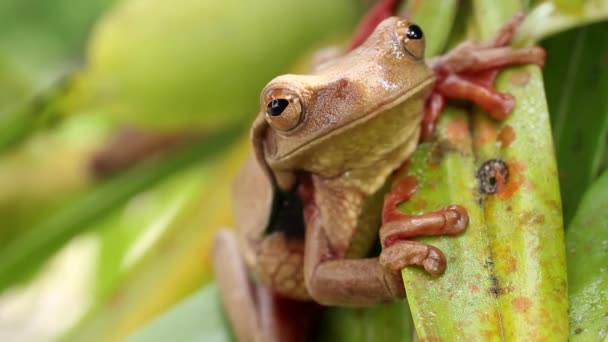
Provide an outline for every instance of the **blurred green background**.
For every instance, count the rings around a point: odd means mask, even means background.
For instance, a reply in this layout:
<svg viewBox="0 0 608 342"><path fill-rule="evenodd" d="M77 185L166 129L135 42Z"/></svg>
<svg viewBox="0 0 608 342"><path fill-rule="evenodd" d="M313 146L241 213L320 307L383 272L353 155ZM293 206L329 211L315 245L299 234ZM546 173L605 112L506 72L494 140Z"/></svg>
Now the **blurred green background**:
<svg viewBox="0 0 608 342"><path fill-rule="evenodd" d="M166 0L1 0L0 5L0 341L79 340L121 340L210 280L208 248L214 229L231 224L229 188L240 161L247 152L247 128L257 111L259 91L268 80L281 73L302 69L316 48L345 43L372 0L258 0L252 1ZM550 55L544 74L562 181L565 223L571 221L586 190L608 166L608 102L605 96L608 86L608 34L606 1L521 1L528 11L550 3L556 11L537 11L524 28L524 39L541 40ZM210 318L195 329L214 331L225 323L208 311L220 309L193 305L188 312ZM216 296L214 287L206 287L191 300L208 301ZM331 320L353 325L347 316L336 314ZM384 314L402 310L401 306L385 308ZM471 6L467 0L463 2L461 11ZM157 329L149 334L163 336Z"/></svg>

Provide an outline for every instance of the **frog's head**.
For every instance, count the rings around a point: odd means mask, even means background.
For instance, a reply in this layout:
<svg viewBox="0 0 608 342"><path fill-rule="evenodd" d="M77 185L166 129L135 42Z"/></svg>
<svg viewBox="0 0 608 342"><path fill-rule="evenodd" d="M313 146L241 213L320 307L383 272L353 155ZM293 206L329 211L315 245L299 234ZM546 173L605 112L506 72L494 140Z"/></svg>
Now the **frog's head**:
<svg viewBox="0 0 608 342"><path fill-rule="evenodd" d="M403 19L391 17L381 23L363 45L345 55L319 66L313 75L282 75L272 80L262 91L260 112L253 131L258 142L265 145L256 150L263 151L265 159L272 169L305 169L312 171L333 169L337 172L350 166L344 164L347 160L359 159L356 154L370 153L364 149L353 149L352 145L375 144L374 139L390 140L392 134L403 134L403 129L385 129L389 118L394 124L407 125L419 125L420 112L404 116L409 119L400 122L393 117L384 119L383 113L394 112L393 108L405 106L414 102L418 105L421 99L432 86L434 75L424 62L424 51L425 43L422 31L418 26ZM303 160L314 154L317 158L314 165L303 165ZM336 156L343 153L344 159Z"/></svg>

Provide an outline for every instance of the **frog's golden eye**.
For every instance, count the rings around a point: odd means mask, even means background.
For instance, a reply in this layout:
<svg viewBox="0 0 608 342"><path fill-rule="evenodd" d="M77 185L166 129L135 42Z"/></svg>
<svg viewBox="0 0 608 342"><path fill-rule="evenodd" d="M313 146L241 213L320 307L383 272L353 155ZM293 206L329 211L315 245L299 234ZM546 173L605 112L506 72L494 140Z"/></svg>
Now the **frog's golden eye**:
<svg viewBox="0 0 608 342"><path fill-rule="evenodd" d="M425 43L423 31L419 26L415 24L411 24L404 20L397 23L397 33L400 41L406 52L416 59L422 59L424 56Z"/></svg>
<svg viewBox="0 0 608 342"><path fill-rule="evenodd" d="M300 99L296 94L286 91L275 91L270 94L267 100L266 109L265 111L266 119L270 126L281 131L288 131L296 127L300 123L302 116L302 108Z"/></svg>

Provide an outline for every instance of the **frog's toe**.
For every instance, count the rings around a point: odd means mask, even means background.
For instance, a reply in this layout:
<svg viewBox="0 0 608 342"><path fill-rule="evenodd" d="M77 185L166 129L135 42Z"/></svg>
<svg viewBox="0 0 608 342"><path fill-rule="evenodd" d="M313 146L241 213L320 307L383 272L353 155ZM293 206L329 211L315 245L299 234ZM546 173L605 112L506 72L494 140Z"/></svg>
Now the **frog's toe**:
<svg viewBox="0 0 608 342"><path fill-rule="evenodd" d="M461 99L471 101L486 111L493 118L499 120L505 119L512 112L515 105L515 99L509 94L501 93L496 90L493 85L499 71L512 65L535 64L542 67L545 63L546 53L543 48L536 46L521 48L515 48L508 46L511 42L518 27L523 19L523 14L517 14L506 23L492 40L480 43L471 41L464 42L445 55L434 59L429 62L435 72L436 82L433 95L427 100L427 104L422 122L422 130L421 139L426 140L430 137L439 113L448 99Z"/></svg>
<svg viewBox="0 0 608 342"><path fill-rule="evenodd" d="M442 275L445 271L447 264L445 256L440 250L433 246L429 246L429 253L427 257L422 264L425 270L430 274L436 276Z"/></svg>
<svg viewBox="0 0 608 342"><path fill-rule="evenodd" d="M464 231L468 225L469 219L467 211L464 207L457 205L453 205L444 209L444 213L446 220L446 226L447 228L445 233L450 235L454 234L458 234Z"/></svg>
<svg viewBox="0 0 608 342"><path fill-rule="evenodd" d="M402 269L409 266L414 265L422 266L429 274L436 276L443 274L446 268L447 262L444 254L438 248L422 243L414 241L402 240L389 247L383 249L379 257L379 261L382 266L392 272L398 272Z"/></svg>
<svg viewBox="0 0 608 342"><path fill-rule="evenodd" d="M412 216L405 215L401 218L384 223L380 229L380 240L383 247L389 247L400 241L419 236L452 235L458 234L465 230L468 225L469 219L467 211L464 207L457 205L453 205L446 208L433 212L422 215Z"/></svg>

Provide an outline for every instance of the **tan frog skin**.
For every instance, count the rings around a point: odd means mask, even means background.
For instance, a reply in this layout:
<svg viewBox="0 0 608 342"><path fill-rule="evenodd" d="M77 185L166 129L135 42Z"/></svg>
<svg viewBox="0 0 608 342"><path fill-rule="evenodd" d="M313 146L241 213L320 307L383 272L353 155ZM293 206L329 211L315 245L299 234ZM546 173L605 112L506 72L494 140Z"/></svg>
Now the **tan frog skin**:
<svg viewBox="0 0 608 342"><path fill-rule="evenodd" d="M468 218L465 208L454 206L420 216L407 216L382 224L383 198L391 174L407 161L419 142L421 121L425 114L425 103L437 85L434 65L463 71L462 65L470 62L471 50L482 57L488 52L479 50L480 46L496 51L488 45L468 45L459 52L430 63L424 60L424 39L418 27L403 19L392 17L383 21L362 45L349 53L319 65L311 75L283 75L271 80L261 93L260 110L251 131L254 154L247 160L236 181L234 191L236 234L226 229L218 233L214 246L214 264L224 303L239 340L281 340L260 315L260 302L251 286L259 282L284 297L304 301L311 300L324 305L363 306L399 299L405 296L399 269L411 265L419 265L432 275L441 275L446 267L445 255L435 247L405 239L410 237L424 235L458 234L466 228ZM380 235L383 249L379 257L366 257ZM300 224L302 231L293 231Z"/></svg>

